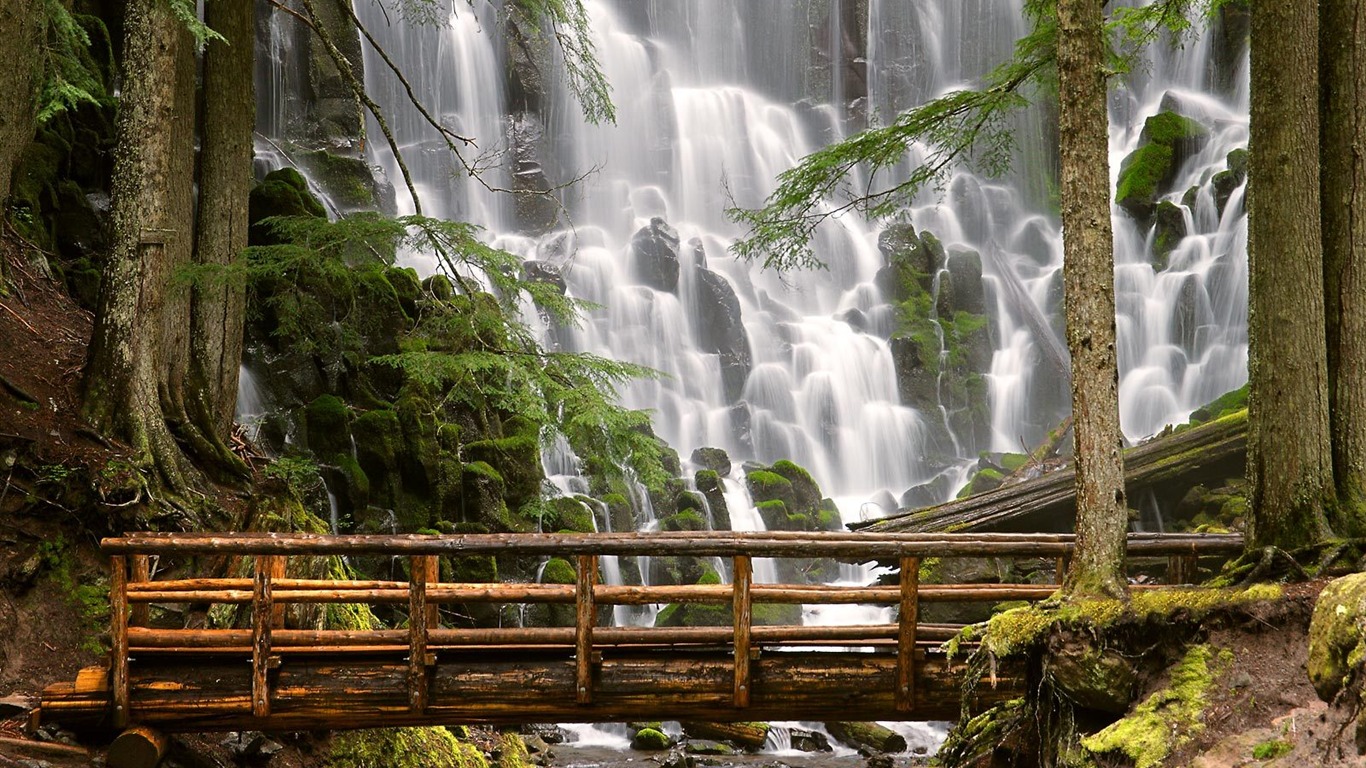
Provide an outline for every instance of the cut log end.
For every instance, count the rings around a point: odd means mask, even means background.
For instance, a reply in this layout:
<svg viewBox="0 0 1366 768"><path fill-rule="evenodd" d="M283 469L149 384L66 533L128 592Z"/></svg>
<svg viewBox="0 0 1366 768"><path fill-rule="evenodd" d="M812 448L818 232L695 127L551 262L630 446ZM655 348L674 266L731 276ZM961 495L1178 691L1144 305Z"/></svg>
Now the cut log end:
<svg viewBox="0 0 1366 768"><path fill-rule="evenodd" d="M169 745L168 737L159 731L145 727L133 727L120 734L110 747L107 756L107 764L109 768L155 768L165 756Z"/></svg>

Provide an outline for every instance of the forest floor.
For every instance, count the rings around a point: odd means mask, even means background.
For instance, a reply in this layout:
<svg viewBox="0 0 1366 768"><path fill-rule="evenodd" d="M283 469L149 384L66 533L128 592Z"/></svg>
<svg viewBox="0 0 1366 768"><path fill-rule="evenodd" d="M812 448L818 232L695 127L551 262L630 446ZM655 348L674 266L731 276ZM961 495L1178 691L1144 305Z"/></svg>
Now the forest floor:
<svg viewBox="0 0 1366 768"><path fill-rule="evenodd" d="M99 663L107 610L96 587L107 579L97 540L117 527L100 508L72 508L65 501L84 495L81 483L97 485L125 455L87 428L79 416L81 373L92 328L91 314L77 306L56 281L29 272L17 241L0 236L0 258L7 260L14 285L0 297L0 506L0 768L59 768L102 764L100 743L81 743L60 732L25 733L26 707L50 683L73 680L79 668ZM1305 673L1307 618L1322 583L1288 587L1282 606L1238 624L1209 627L1208 643L1231 650L1238 662L1215 680L1206 702L1203 732L1163 762L1167 765L1230 766L1359 765L1353 728L1356 712L1319 703ZM277 768L309 768L324 764L314 736L275 735L280 750L269 756L253 754L219 735L179 737L173 760L186 768L247 764ZM1272 741L1284 742L1286 753L1271 760L1254 758L1254 751ZM660 758L634 753L600 763L657 762ZM584 756L568 748L564 757L577 764ZM905 765L911 757L896 757L895 765ZM781 756L763 765L783 764ZM817 756L799 762L812 766Z"/></svg>

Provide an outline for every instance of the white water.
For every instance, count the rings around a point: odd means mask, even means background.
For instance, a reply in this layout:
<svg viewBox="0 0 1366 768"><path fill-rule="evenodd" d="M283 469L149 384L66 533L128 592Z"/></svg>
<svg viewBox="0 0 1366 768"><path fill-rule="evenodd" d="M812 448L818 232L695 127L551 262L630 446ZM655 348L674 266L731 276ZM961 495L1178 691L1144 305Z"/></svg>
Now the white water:
<svg viewBox="0 0 1366 768"><path fill-rule="evenodd" d="M852 109L843 79L821 76L814 48L834 49L847 33L835 4L809 0L588 0L594 34L619 114L616 126L589 126L556 78L540 160L554 183L593 173L563 197L574 229L539 240L515 233L511 201L470 180L372 53L366 55L367 86L387 113L428 214L478 222L503 248L561 265L571 294L601 305L581 329L558 332L560 346L649 365L667 376L626 387L624 405L653 410L655 430L686 458L698 446L724 447L738 466L724 492L735 530L762 527L743 487L740 461L791 459L809 469L849 522L889 512L873 503L944 474L943 500L963 484L979 449L1018 451L1060 421L1067 408L1065 382L1044 362L1059 351L1061 238L1050 195L1054 157L1047 120L1035 109L1014 119L1015 165L1004 179L982 179L965 169L955 170L942 193L925 193L910 212L917 230L934 232L948 249L969 248L982 254L994 349L988 375L992 420L990 445L975 445L970 435L950 435L959 461L948 468L927 459L928 423L944 423L942 412L921 413L900 403L888 342L892 313L872 281L883 260L876 247L878 227L848 215L823 228L815 245L830 270L779 276L736 261L727 248L741 233L722 213L729 204L758 205L777 175L866 116L874 124L979 77L1009 56L1014 40L1026 31L1018 0L870 0L866 34L867 98ZM1208 183L1229 150L1246 144L1246 57L1226 94L1212 95L1212 44L1203 38L1180 49L1153 46L1147 68L1117 85L1111 99L1111 176L1137 144L1142 124L1168 96L1212 130L1207 146L1180 169L1170 199L1199 186L1185 237L1160 274L1150 268L1151 234L1116 209L1116 291L1123 428L1132 440L1151 433L1246 380L1246 229L1239 190L1221 221ZM408 75L418 95L443 124L479 142L465 156L490 160L489 185L506 185L510 172L493 160L506 141L504 44L489 0L450 0L445 26L412 29L377 2L356 3L356 11ZM746 377L728 387L721 358L702 342L717 308L703 300L719 281L735 292L750 360ZM675 291L653 289L631 261L630 238L656 216L666 220L680 238L680 276ZM545 450L546 475L563 494L586 491L574 454L560 441ZM371 120L369 151L397 187L400 210L412 210L393 159ZM885 621L884 609L808 609L812 623ZM270 91L281 115L289 111L284 75L275 75ZM851 308L869 317L868 333L835 318ZM637 489L633 499L648 528L655 523L646 495ZM771 563L759 561L756 580L777 580ZM865 584L871 573L852 568L840 579ZM1030 312L1044 315L1044 333L1027 321ZM916 163L923 151L913 148L905 163Z"/></svg>

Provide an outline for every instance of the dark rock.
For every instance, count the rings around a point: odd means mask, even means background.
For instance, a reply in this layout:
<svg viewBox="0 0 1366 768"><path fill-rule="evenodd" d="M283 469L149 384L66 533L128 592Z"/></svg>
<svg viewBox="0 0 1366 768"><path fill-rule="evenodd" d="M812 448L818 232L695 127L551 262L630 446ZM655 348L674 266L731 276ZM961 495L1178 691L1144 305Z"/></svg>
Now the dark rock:
<svg viewBox="0 0 1366 768"><path fill-rule="evenodd" d="M679 281L679 235L663 218L652 218L649 225L641 229L634 235L630 246L632 271L639 283L664 292L676 293Z"/></svg>
<svg viewBox="0 0 1366 768"><path fill-rule="evenodd" d="M952 284L952 298L950 305L953 312L961 311L976 314L985 314L985 294L982 278L982 264L980 254L975 251L955 249L948 257L947 266Z"/></svg>
<svg viewBox="0 0 1366 768"><path fill-rule="evenodd" d="M793 728L789 730L791 747L794 749L805 752L831 752L832 748L824 734L798 728Z"/></svg>
<svg viewBox="0 0 1366 768"><path fill-rule="evenodd" d="M560 744L565 742L566 738L566 734L563 728L558 725L552 724L531 724L523 727L523 731L531 735L537 736L544 742L548 744Z"/></svg>
<svg viewBox="0 0 1366 768"><path fill-rule="evenodd" d="M723 383L727 399L733 403L740 397L752 366L751 350L742 319L740 304L732 286L721 274L701 268L697 273L697 287L700 315L698 346L704 351L718 354L721 362Z"/></svg>
<svg viewBox="0 0 1366 768"><path fill-rule="evenodd" d="M728 477L731 471L732 465L730 458L724 449L709 447L701 447L694 450L690 458L693 463L704 469L710 470L722 477Z"/></svg>
<svg viewBox="0 0 1366 768"><path fill-rule="evenodd" d="M734 748L722 742L710 740L690 739L683 744L684 752L694 755L732 755L737 752Z"/></svg>
<svg viewBox="0 0 1366 768"><path fill-rule="evenodd" d="M951 482L947 475L939 475L928 482L915 486L906 490L899 499L900 509L917 509L938 504L949 495Z"/></svg>
<svg viewBox="0 0 1366 768"><path fill-rule="evenodd" d="M554 286L562 296L567 292L567 285L559 267L549 262L533 260L522 262L522 270L524 279L529 282L548 284Z"/></svg>
<svg viewBox="0 0 1366 768"><path fill-rule="evenodd" d="M1233 193L1245 183L1247 175L1248 149L1237 149L1230 152L1226 157L1227 169L1215 174L1211 180L1214 198L1218 212L1222 216Z"/></svg>
<svg viewBox="0 0 1366 768"><path fill-rule="evenodd" d="M1156 205L1154 213L1154 231L1152 251L1152 265L1155 272L1162 272L1168 268L1170 254L1187 234L1187 228L1183 209L1164 199Z"/></svg>
<svg viewBox="0 0 1366 768"><path fill-rule="evenodd" d="M909 223L894 223L889 225L879 234L878 247L884 258L884 263L889 265L893 263L918 249L920 245L919 238L913 226Z"/></svg>
<svg viewBox="0 0 1366 768"><path fill-rule="evenodd" d="M514 194L514 211L518 230L537 235L545 234L555 228L559 222L561 204L552 192L552 186L541 161L544 128L541 120L532 114L521 112L509 118L507 130L508 143L515 161L512 180Z"/></svg>
<svg viewBox="0 0 1366 768"><path fill-rule="evenodd" d="M856 308L850 308L836 315L835 319L839 320L848 324L855 330L862 332L867 332L869 323L867 316L863 311Z"/></svg>
<svg viewBox="0 0 1366 768"><path fill-rule="evenodd" d="M865 761L866 768L894 768L894 760L890 755L875 753L868 756Z"/></svg>

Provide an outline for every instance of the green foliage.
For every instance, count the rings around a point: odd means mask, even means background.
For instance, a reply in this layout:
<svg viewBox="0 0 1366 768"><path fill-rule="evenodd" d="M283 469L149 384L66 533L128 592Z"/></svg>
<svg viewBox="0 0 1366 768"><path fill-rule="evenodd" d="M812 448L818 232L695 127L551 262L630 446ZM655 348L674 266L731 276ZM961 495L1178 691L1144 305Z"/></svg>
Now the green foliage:
<svg viewBox="0 0 1366 768"><path fill-rule="evenodd" d="M226 45L226 41L221 35L210 28L200 19L196 0L160 0L168 3L173 16L191 33L198 49L202 50L210 41L220 41Z"/></svg>
<svg viewBox="0 0 1366 768"><path fill-rule="evenodd" d="M40 126L58 115L84 103L97 104L107 96L103 75L91 52L92 40L84 24L99 25L108 54L108 34L94 17L73 15L61 0L41 0L45 32L44 41L38 52L38 87L34 95L36 120Z"/></svg>
<svg viewBox="0 0 1366 768"><path fill-rule="evenodd" d="M281 481L295 493L296 497L302 497L321 482L318 466L313 462L304 458L292 456L286 456L275 459L261 471L267 477L277 479Z"/></svg>
<svg viewBox="0 0 1366 768"><path fill-rule="evenodd" d="M253 308L272 317L276 335L287 341L295 351L345 359L354 369L368 362L397 369L409 384L434 395L439 407L453 406L518 415L534 427L532 434L545 440L559 431L580 455L601 459L604 466L629 469L649 486L664 482L659 443L648 433L648 415L616 406L617 387L634 377L656 375L646 368L590 355L558 352L543 348L532 329L516 319L523 296L555 323L573 324L587 305L559 294L554 286L522 279L517 257L480 241L478 227L419 216L388 218L373 214L359 214L334 222L309 216L265 220L279 244L248 249L248 270ZM400 249L433 254L459 292L448 301L431 300L406 328L375 327L382 321L367 311L367 291L387 301L399 302L390 265ZM396 352L370 357L366 339L389 341L398 336Z"/></svg>
<svg viewBox="0 0 1366 768"><path fill-rule="evenodd" d="M898 115L889 125L874 127L815 152L778 176L778 186L759 209L731 207L726 214L747 228L747 235L731 247L737 255L775 269L822 268L825 262L810 247L815 230L827 220L852 210L874 220L886 218L905 208L923 190L937 188L952 169L964 163L983 173L999 175L1009 166L1015 147L1010 118L1034 97L1049 96L1055 90L1057 25L1053 0L1028 0L1023 11L1032 23L1031 33L1017 41L1013 57L990 72L977 87L954 91ZM1190 16L1196 12L1213 13L1222 0L1160 0L1140 8L1117 8L1107 23L1107 40L1111 41L1110 68L1124 72L1140 48L1168 31L1177 39L1191 27ZM854 170L861 169L868 179L903 162L912 146L923 146L925 161L897 183L880 189L853 185Z"/></svg>
<svg viewBox="0 0 1366 768"><path fill-rule="evenodd" d="M513 11L523 17L549 27L561 51L569 87L578 100L585 118L591 122L615 123L615 110L611 100L611 88L601 68L592 35L591 22L582 0L514 0Z"/></svg>

